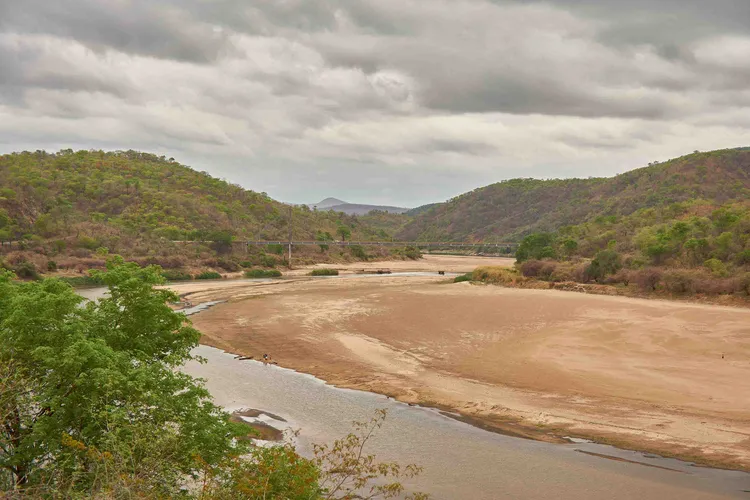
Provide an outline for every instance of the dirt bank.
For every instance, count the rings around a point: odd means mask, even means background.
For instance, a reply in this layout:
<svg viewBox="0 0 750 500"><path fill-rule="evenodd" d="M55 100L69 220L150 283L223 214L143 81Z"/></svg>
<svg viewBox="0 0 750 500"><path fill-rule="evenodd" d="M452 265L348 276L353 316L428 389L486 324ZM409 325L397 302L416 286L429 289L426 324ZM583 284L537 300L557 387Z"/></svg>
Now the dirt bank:
<svg viewBox="0 0 750 500"><path fill-rule="evenodd" d="M704 463L750 469L750 375L750 311L720 307L578 294L545 290L527 290L449 283L439 277L318 280L291 280L281 284L232 286L197 293L196 298L229 301L192 318L205 337L202 342L233 352L256 356L268 351L279 364L313 374L334 384L392 395L404 401L438 405L518 435L551 440L567 435L590 437L618 445L700 460Z"/></svg>

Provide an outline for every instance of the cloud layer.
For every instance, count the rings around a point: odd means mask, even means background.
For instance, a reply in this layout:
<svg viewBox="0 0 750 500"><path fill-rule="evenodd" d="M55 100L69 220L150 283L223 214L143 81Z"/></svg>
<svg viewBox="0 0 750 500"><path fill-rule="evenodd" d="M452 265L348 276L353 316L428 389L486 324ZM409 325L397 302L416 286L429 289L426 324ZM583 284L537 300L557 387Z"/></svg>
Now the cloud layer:
<svg viewBox="0 0 750 500"><path fill-rule="evenodd" d="M750 4L744 0L670 0L658 1L581 0L527 1L495 0L136 0L13 0L0 3L0 151L68 148L138 149L158 152L286 201L309 202L331 195L354 201L410 205L441 200L469 189L509 177L550 177L606 175L691 151L750 145Z"/></svg>

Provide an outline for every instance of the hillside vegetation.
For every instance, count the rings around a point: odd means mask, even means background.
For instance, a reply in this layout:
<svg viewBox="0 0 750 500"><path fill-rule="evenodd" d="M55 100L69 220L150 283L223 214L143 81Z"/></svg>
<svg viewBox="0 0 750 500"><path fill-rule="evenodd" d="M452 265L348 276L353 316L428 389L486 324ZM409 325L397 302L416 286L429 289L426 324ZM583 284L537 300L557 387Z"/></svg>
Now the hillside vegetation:
<svg viewBox="0 0 750 500"><path fill-rule="evenodd" d="M676 203L697 202L715 208L750 198L750 147L704 153L697 153L632 171L610 178L571 179L553 180L513 179L474 190L420 213L398 233L397 237L404 240L475 241L494 240L517 241L530 233L555 231L563 227L594 221L601 217L614 217L618 220L640 210L652 208L660 211Z"/></svg>
<svg viewBox="0 0 750 500"><path fill-rule="evenodd" d="M168 267L218 267L216 258L238 252L232 241L262 239L287 240L289 206L273 200L264 193L251 191L181 165L172 159L134 151L103 152L63 150L55 154L42 151L15 153L0 156L0 242L4 242L5 260L11 260L15 271L20 261L30 260L40 272L59 267L103 265L105 254L115 253ZM333 211L315 211L303 206L293 207L293 238L299 240L373 240L384 237L381 230L372 228L356 217ZM262 265L282 262L278 249L272 249L268 258L262 249L250 261ZM311 254L307 258L325 261L331 256L325 246L300 250ZM24 255L8 255L8 243ZM238 271L239 265L228 263L224 270ZM336 257L349 258L337 249ZM202 243L185 245L183 241L196 241ZM239 263L242 256L231 257Z"/></svg>

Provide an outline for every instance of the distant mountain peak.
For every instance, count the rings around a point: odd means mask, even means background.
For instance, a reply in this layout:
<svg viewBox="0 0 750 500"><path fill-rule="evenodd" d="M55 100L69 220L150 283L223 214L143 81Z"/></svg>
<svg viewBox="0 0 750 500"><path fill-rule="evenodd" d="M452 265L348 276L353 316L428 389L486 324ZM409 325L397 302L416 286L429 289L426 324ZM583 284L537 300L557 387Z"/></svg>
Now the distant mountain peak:
<svg viewBox="0 0 750 500"><path fill-rule="evenodd" d="M339 205L347 204L347 202L341 200L333 197L329 197L313 205L319 209L323 209Z"/></svg>

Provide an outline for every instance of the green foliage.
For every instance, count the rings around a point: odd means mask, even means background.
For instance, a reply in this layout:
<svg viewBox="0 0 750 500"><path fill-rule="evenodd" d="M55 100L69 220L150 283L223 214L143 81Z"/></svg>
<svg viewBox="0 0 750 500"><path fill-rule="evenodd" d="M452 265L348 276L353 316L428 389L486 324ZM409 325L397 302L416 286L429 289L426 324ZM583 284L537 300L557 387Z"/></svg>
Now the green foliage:
<svg viewBox="0 0 750 500"><path fill-rule="evenodd" d="M598 252L587 268L586 273L589 278L599 281L608 276L614 274L622 268L622 258L620 254L613 250L603 250Z"/></svg>
<svg viewBox="0 0 750 500"><path fill-rule="evenodd" d="M472 281L472 273L466 273L468 274L461 275L454 278L454 283L458 283L463 282Z"/></svg>
<svg viewBox="0 0 750 500"><path fill-rule="evenodd" d="M410 241L458 241L481 240L519 241L527 234L562 230L564 226L585 224L600 234L614 228L617 232L626 225L624 219L642 210L640 216L649 216L645 211L653 209L673 220L676 214L669 214L670 208L707 200L709 207L717 208L750 199L750 178L747 174L747 166L750 162L750 151L739 148L690 155L638 169L610 178L536 180L532 179L512 179L480 188L430 208L425 212L419 213L396 234L398 239ZM711 215L720 231L732 230L738 222L735 214L730 210ZM580 239L574 237L578 242L589 257L606 246L587 248ZM618 235L618 252L625 242Z"/></svg>
<svg viewBox="0 0 750 500"><path fill-rule="evenodd" d="M184 271L178 270L162 270L161 275L165 280L170 281L187 281L193 279L192 275Z"/></svg>
<svg viewBox="0 0 750 500"><path fill-rule="evenodd" d="M274 278L281 277L282 273L275 269L253 269L247 270L244 274L245 278L257 279L262 278Z"/></svg>
<svg viewBox="0 0 750 500"><path fill-rule="evenodd" d="M32 262L23 261L14 266L13 270L16 276L21 279L30 280L37 280L41 278L36 267Z"/></svg>
<svg viewBox="0 0 750 500"><path fill-rule="evenodd" d="M196 275L195 278L197 280L202 280L221 279L222 277L220 273L212 271L205 271Z"/></svg>
<svg viewBox="0 0 750 500"><path fill-rule="evenodd" d="M554 235L547 233L536 233L525 237L521 242L516 253L516 258L519 263L529 259L534 259L539 260L547 258L555 258L556 254L555 250L553 246L554 242Z"/></svg>
<svg viewBox="0 0 750 500"><path fill-rule="evenodd" d="M714 258L705 261L704 265L714 276L719 277L727 277L729 274L727 267L721 260Z"/></svg>
<svg viewBox="0 0 750 500"><path fill-rule="evenodd" d="M104 284L103 280L97 275L82 275L84 276L66 277L62 277L58 279L63 282L73 287L94 287L103 286Z"/></svg>
<svg viewBox="0 0 750 500"><path fill-rule="evenodd" d="M47 271L49 272L53 272L57 271L57 263L53 260L49 260L47 263Z"/></svg>
<svg viewBox="0 0 750 500"><path fill-rule="evenodd" d="M366 261L370 258L369 257L364 248L360 245L353 245L349 247L349 248L352 255L353 256L361 260Z"/></svg>
<svg viewBox="0 0 750 500"><path fill-rule="evenodd" d="M315 269L311 271L310 275L313 276L338 276L340 272L336 269L323 268L321 269Z"/></svg>
<svg viewBox="0 0 750 500"><path fill-rule="evenodd" d="M193 241L202 243L201 252L207 247L219 255L233 251L233 242L252 239L285 240L288 234L288 206L271 199L264 193L253 192L193 170L165 157L134 151L81 151L63 150L53 154L42 151L0 155L0 226L0 240L19 241L24 235L40 237L51 247L53 242L75 235L68 246L95 251L99 246L131 257L144 255L143 248L163 247L169 241ZM312 211L304 207L293 207L293 238L300 240L314 240L316 234L335 234L338 227L345 226L357 240L373 240L379 238L383 225L372 227L358 217L330 211ZM66 248L55 248L59 254ZM372 217L374 224L380 217Z"/></svg>
<svg viewBox="0 0 750 500"><path fill-rule="evenodd" d="M346 239L351 237L351 229L348 227L344 225L339 225L336 230L336 233L341 237L342 241L346 241L348 240Z"/></svg>
<svg viewBox="0 0 750 500"><path fill-rule="evenodd" d="M7 424L0 429L0 466L18 486L25 488L44 486L59 491L70 488L65 497L82 494L96 487L97 476L91 462L106 461L108 457L128 455L132 458L120 465L134 475L142 466L140 458L153 454L155 443L165 452L163 463L153 463L157 477L140 477L159 495L175 496L183 486L186 475L199 473L206 464L214 466L229 455L244 452L241 444L232 438L239 434L220 409L210 402L208 393L196 380L174 369L189 359L200 335L183 316L171 310L165 303L178 299L174 293L152 287L163 282L157 267L142 268L118 258L109 262L107 271L94 274L111 289L108 297L85 304L69 285L57 279L18 285L11 284L6 274L0 281L0 365L15 374L3 392L0 418Z"/></svg>
<svg viewBox="0 0 750 500"><path fill-rule="evenodd" d="M268 245L267 248L268 252L278 255L283 255L284 253L284 246L279 244L271 244L273 245Z"/></svg>
<svg viewBox="0 0 750 500"><path fill-rule="evenodd" d="M378 462L364 450L373 433L381 426L386 413L380 410L370 422L355 424L356 431L330 445L315 446L313 459L300 458L292 446L252 447L244 438L247 427L230 422L229 415L213 404L202 383L178 370L191 356L200 336L184 316L166 306L178 298L173 292L153 287L164 283L158 267L141 268L118 257L108 262L107 271L93 274L109 288L109 297L86 303L69 285L58 279L16 284L8 271L0 275L0 398L0 492L14 498L81 498L310 499L314 500L354 498L355 492L366 491L369 498L426 498L420 494L406 495L401 479L410 479L420 472L419 466Z"/></svg>

